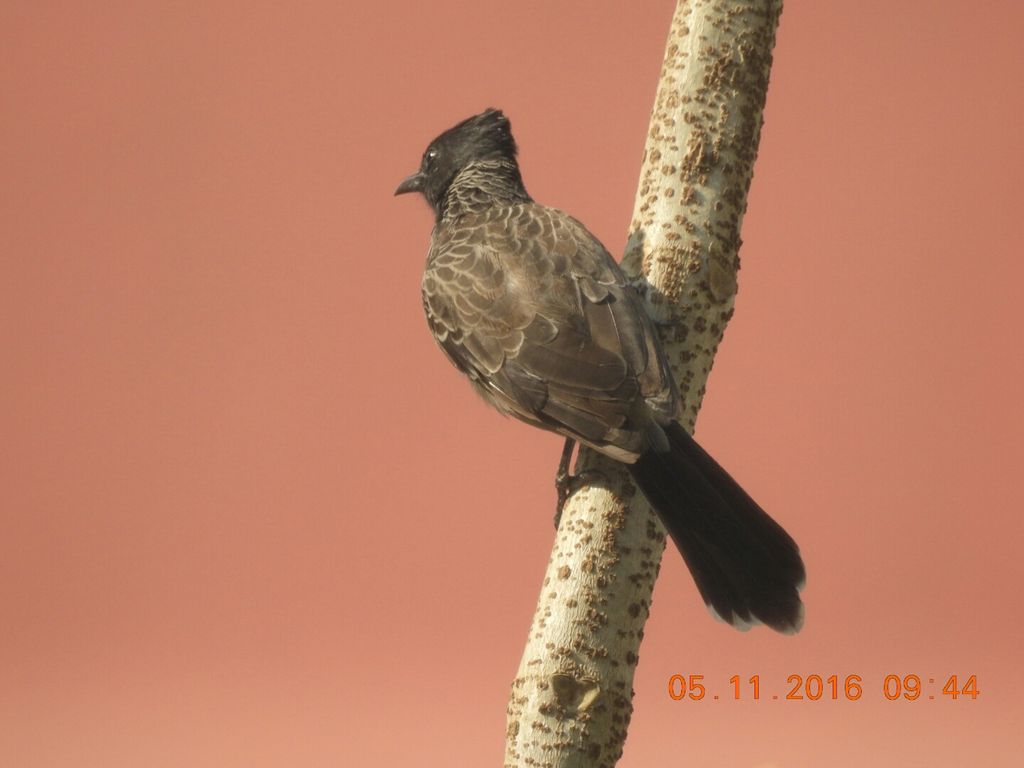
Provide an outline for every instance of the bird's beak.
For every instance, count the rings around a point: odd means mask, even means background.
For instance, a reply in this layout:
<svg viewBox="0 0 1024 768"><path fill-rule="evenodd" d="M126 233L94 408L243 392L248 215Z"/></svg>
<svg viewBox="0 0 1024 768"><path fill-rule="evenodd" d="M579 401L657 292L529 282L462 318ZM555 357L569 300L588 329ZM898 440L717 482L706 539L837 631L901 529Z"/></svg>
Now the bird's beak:
<svg viewBox="0 0 1024 768"><path fill-rule="evenodd" d="M413 192L421 192L425 181L425 176L420 170L403 180L395 191L395 196Z"/></svg>

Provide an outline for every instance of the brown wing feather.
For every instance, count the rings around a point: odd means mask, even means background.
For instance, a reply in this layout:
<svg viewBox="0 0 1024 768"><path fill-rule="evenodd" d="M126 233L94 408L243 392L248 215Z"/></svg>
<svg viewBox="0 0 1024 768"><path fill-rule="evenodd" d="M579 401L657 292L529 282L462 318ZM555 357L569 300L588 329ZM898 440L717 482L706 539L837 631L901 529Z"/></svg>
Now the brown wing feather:
<svg viewBox="0 0 1024 768"><path fill-rule="evenodd" d="M558 211L528 203L500 209L436 230L423 282L424 305L431 331L453 363L470 377L484 396L501 410L599 447L611 445L629 453L642 451L648 408L671 418L679 397L653 339L654 328L617 265L596 239L577 221Z"/></svg>

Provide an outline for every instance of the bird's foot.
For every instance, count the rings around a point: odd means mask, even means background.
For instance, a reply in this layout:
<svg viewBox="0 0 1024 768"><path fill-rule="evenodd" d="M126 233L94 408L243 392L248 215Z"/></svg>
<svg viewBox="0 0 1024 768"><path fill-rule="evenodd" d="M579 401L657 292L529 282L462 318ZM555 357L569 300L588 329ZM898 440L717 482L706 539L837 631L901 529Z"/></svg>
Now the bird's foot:
<svg viewBox="0 0 1024 768"><path fill-rule="evenodd" d="M607 481L607 476L601 471L594 469L585 469L572 474L560 470L556 476L555 484L557 493L556 510L554 521L555 529L559 527L564 506L570 496L585 485L593 483L599 480Z"/></svg>

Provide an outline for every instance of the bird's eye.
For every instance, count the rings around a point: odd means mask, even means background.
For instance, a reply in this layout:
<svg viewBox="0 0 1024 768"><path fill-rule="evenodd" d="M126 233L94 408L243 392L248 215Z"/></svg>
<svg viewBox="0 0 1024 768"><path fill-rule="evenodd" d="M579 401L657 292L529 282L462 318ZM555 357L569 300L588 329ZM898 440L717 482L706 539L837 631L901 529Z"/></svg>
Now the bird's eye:
<svg viewBox="0 0 1024 768"><path fill-rule="evenodd" d="M438 155L438 149L431 149L424 155L423 164L424 168L429 168L434 162Z"/></svg>

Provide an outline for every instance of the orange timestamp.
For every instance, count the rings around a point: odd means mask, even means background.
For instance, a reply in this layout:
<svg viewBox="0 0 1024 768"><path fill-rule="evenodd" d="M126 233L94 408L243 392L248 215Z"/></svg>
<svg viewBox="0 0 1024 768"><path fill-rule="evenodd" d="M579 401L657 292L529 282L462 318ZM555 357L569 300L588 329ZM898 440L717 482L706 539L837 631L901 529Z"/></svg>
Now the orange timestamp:
<svg viewBox="0 0 1024 768"><path fill-rule="evenodd" d="M976 675L962 676L955 674L937 678L911 674L903 675L893 674L865 683L863 676L856 674L845 675L793 674L787 677L785 685L763 690L760 675L755 674L747 678L735 674L728 679L728 685L710 692L703 674L672 674L668 680L668 695L675 701L712 699L740 700L831 701L856 701L867 695L874 697L880 694L885 700L896 701L977 699L980 694Z"/></svg>

